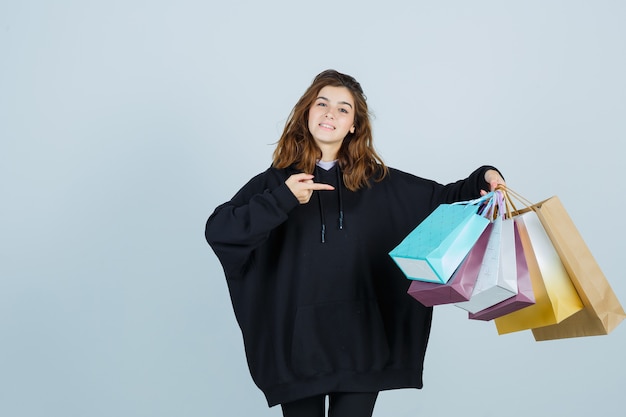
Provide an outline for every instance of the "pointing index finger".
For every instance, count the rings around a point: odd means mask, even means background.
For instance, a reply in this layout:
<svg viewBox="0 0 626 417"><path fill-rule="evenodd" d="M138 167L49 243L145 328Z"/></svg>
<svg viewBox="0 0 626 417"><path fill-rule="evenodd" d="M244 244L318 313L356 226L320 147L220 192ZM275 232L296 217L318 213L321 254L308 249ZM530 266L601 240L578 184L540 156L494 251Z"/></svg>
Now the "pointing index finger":
<svg viewBox="0 0 626 417"><path fill-rule="evenodd" d="M307 188L311 190L333 190L336 189L332 186L328 184L320 183L309 183L311 184L307 184Z"/></svg>

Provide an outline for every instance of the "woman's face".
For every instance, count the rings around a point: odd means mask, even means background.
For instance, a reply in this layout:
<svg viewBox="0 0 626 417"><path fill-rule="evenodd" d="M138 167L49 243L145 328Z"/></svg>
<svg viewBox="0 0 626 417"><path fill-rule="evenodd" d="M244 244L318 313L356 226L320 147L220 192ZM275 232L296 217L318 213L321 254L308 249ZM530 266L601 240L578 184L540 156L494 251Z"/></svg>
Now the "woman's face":
<svg viewBox="0 0 626 417"><path fill-rule="evenodd" d="M343 140L349 132L353 134L355 129L354 124L355 104L351 92L345 87L340 87L326 86L321 89L317 97L309 110L308 127L316 143L323 151L329 149L334 149L335 155L340 148Z"/></svg>

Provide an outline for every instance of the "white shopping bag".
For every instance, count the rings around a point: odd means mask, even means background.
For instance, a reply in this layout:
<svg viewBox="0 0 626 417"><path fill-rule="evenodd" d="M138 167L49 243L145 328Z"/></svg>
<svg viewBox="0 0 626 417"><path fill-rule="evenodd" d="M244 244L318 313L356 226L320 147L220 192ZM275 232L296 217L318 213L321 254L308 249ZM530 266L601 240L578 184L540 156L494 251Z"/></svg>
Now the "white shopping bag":
<svg viewBox="0 0 626 417"><path fill-rule="evenodd" d="M505 219L506 210L503 201L501 200L497 203L501 206L497 216L493 221L489 241L475 286L469 300L455 304L455 305L472 313L476 313L512 297L518 293L517 278L517 270L515 240L515 227L513 219Z"/></svg>

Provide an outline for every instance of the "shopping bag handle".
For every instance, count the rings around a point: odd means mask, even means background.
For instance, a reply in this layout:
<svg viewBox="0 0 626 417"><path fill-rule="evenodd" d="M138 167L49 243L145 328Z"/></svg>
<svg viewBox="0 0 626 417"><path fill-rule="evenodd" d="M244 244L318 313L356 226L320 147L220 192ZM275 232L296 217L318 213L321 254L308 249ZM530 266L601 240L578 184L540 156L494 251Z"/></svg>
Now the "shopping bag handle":
<svg viewBox="0 0 626 417"><path fill-rule="evenodd" d="M475 205L480 204L492 198L494 194L494 191L492 191L479 198L471 200L455 202L451 203L453 205L462 204L471 205Z"/></svg>
<svg viewBox="0 0 626 417"><path fill-rule="evenodd" d="M512 217L511 207L514 206L509 202L509 198L504 187L498 186L493 192L493 196L485 206L479 213L491 221L501 217L503 219Z"/></svg>
<svg viewBox="0 0 626 417"><path fill-rule="evenodd" d="M495 220L496 217L508 211L508 207L505 203L504 192L500 189L496 189L476 199L465 201L455 202L451 205L479 205L477 213L491 221Z"/></svg>
<svg viewBox="0 0 626 417"><path fill-rule="evenodd" d="M506 200L507 205L511 207L512 211L507 210L507 217L510 218L516 213L520 213L521 210L518 209L513 201L513 197L520 202L527 209L531 210L536 211L536 206L529 200L517 192L513 190L509 187L501 184L496 187L496 190L501 190Z"/></svg>

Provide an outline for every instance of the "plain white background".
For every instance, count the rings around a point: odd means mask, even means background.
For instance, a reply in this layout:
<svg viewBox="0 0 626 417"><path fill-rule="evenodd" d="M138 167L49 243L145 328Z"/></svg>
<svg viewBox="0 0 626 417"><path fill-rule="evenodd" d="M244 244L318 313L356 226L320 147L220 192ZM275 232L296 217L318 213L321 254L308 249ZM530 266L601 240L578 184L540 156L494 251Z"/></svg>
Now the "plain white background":
<svg viewBox="0 0 626 417"><path fill-rule="evenodd" d="M272 151L291 108L318 72L331 67L355 76L364 87L373 116L376 146L388 165L445 183L461 178L483 163L497 165L511 187L533 201L559 195L622 302L626 297L624 278L623 162L626 104L626 5L619 1L345 1L341 2L237 1L70 1L0 1L0 416L22 417L280 416L279 407L270 409L250 379L221 268L203 237L204 222L216 206L231 197L249 178L269 166ZM609 336L536 343L529 332L498 336L493 323L471 322L460 308L436 307L422 389L381 393L374 416L566 416L617 415L622 407L626 331L623 324Z"/></svg>

